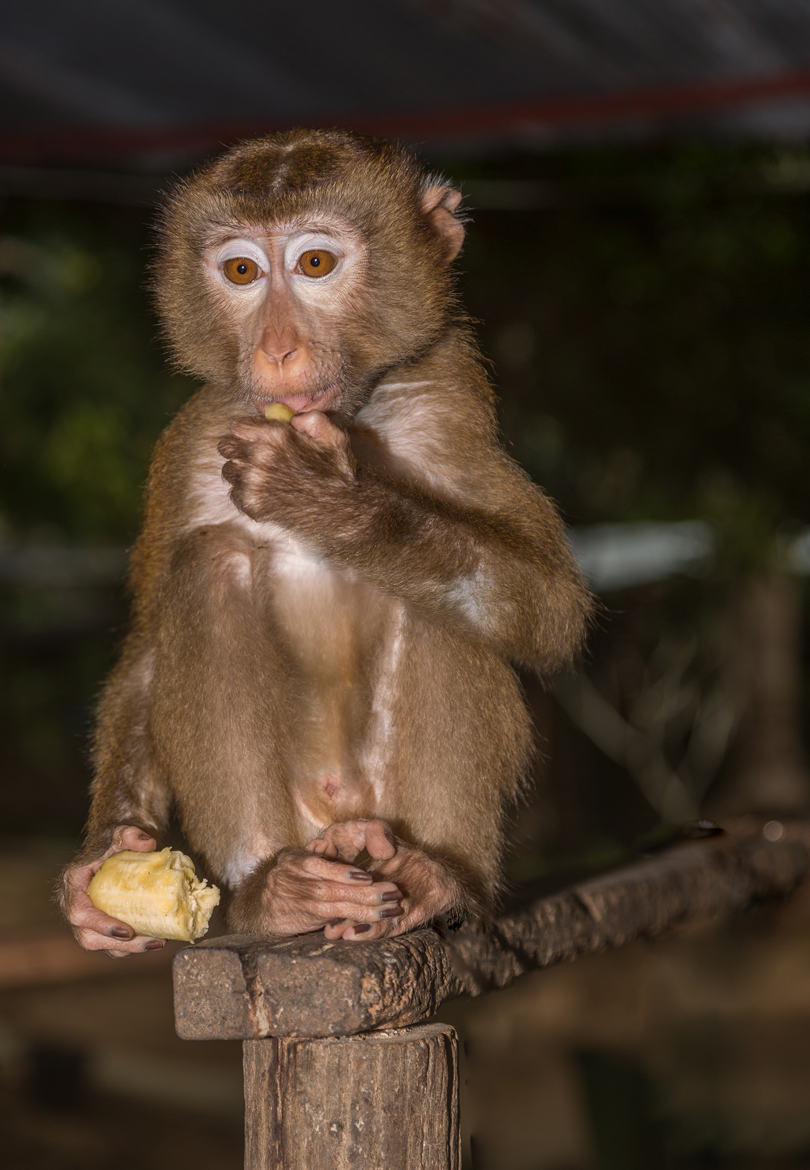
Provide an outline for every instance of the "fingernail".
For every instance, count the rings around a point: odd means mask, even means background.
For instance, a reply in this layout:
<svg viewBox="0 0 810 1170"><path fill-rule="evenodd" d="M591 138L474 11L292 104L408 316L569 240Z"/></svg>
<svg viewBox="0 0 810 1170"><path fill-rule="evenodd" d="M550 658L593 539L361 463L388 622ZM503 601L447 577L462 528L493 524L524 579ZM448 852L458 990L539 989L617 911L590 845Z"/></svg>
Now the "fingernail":
<svg viewBox="0 0 810 1170"><path fill-rule="evenodd" d="M113 937L124 940L130 940L133 936L133 932L129 929L125 927L117 927L110 930L110 936Z"/></svg>
<svg viewBox="0 0 810 1170"><path fill-rule="evenodd" d="M156 940L153 940L146 944L145 950L151 950L162 949L165 944L162 940Z"/></svg>
<svg viewBox="0 0 810 1170"><path fill-rule="evenodd" d="M395 907L390 907L380 911L378 917L381 919L401 916L402 911L401 907L397 906Z"/></svg>
<svg viewBox="0 0 810 1170"><path fill-rule="evenodd" d="M384 892L381 898L381 902L385 903L399 901L401 898L401 892L392 890Z"/></svg>
<svg viewBox="0 0 810 1170"><path fill-rule="evenodd" d="M356 925L352 928L354 934L359 934L368 932L371 928L371 924L367 923L361 923Z"/></svg>
<svg viewBox="0 0 810 1170"><path fill-rule="evenodd" d="M371 875L363 871L356 870L358 871L350 871L348 875L350 879L358 881L370 882L372 879Z"/></svg>

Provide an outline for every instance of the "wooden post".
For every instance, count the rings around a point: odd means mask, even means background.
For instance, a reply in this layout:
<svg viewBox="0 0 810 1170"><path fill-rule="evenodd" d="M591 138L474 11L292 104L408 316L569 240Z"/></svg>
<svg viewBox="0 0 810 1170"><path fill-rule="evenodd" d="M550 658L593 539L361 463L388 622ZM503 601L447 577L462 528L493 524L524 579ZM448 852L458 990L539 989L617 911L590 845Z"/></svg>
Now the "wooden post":
<svg viewBox="0 0 810 1170"><path fill-rule="evenodd" d="M244 1045L246 1170L460 1170L457 1039L452 1027L428 1022L445 998L503 987L522 973L644 937L655 937L681 923L739 911L760 898L786 895L806 876L810 863L810 825L743 822L733 832L680 846L541 898L488 923L471 923L446 936L428 928L377 942L326 941L321 933L291 938L219 937L182 950L173 959L177 1035L185 1039L240 1039Z"/></svg>
<svg viewBox="0 0 810 1170"><path fill-rule="evenodd" d="M458 1086L458 1046L456 1032L449 1026L435 1023L356 1036L315 1039L285 1038L244 1041L245 1141L245 1170L461 1170Z"/></svg>

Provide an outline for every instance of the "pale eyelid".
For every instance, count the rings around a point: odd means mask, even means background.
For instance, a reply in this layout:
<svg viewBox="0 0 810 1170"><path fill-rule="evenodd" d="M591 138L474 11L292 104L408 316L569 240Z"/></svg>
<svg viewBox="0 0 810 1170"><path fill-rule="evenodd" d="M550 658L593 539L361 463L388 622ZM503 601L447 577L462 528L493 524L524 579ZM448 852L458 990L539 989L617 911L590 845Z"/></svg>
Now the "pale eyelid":
<svg viewBox="0 0 810 1170"><path fill-rule="evenodd" d="M297 236L289 241L285 250L285 265L290 272L304 276L305 274L299 272L298 266L302 255L306 252L317 250L327 251L335 256L336 264L330 273L318 278L320 282L326 280L339 271L346 257L347 250L332 236L314 232ZM305 276L310 282L313 277Z"/></svg>
<svg viewBox="0 0 810 1170"><path fill-rule="evenodd" d="M228 282L229 286L246 290L255 287L266 275L269 270L269 261L264 251L253 241L241 238L228 241L216 249L214 258L215 264L223 280ZM259 276L253 281L245 285L235 285L227 279L223 271L224 264L229 260L242 257L252 260L257 264L260 271Z"/></svg>

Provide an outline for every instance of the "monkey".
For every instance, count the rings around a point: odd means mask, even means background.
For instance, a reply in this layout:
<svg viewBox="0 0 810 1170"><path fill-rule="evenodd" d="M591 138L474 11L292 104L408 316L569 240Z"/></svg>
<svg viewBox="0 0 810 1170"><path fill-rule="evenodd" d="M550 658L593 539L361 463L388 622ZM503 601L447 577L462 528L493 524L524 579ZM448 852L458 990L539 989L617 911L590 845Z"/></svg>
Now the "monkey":
<svg viewBox="0 0 810 1170"><path fill-rule="evenodd" d="M488 912L500 887L504 812L521 790L531 752L531 726L517 670L530 667L545 677L577 656L593 604L568 545L558 508L507 453L499 437L493 386L458 295L455 265L467 228L459 191L398 145L332 130L287 132L239 144L177 184L161 212L153 280L158 313L176 366L203 383L159 439L147 480L144 522L131 557L132 618L129 633L100 700L94 743L90 809L83 848L62 876L62 907L81 946L121 956L163 946L91 906L86 885L105 857L123 847L151 851L175 815L194 855L226 892L228 929L258 936L322 931L327 939L370 940L393 936L427 923ZM290 423L264 417L273 402L294 412Z"/></svg>

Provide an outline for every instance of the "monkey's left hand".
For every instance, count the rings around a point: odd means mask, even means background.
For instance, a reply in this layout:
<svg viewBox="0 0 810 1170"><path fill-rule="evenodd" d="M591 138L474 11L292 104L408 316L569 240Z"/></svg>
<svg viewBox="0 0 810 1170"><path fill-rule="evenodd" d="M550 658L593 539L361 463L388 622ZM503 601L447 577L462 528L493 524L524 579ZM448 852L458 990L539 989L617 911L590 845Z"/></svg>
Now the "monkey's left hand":
<svg viewBox="0 0 810 1170"><path fill-rule="evenodd" d="M364 847L372 859L367 867L376 880L394 881L404 895L401 902L404 912L401 917L384 919L374 923L357 923L347 920L327 925L323 933L330 939L342 938L363 941L398 935L425 924L439 915L464 903L465 899L459 882L442 863L422 850L395 839L388 825L381 820L359 820L331 825L306 846L310 852L353 863Z"/></svg>
<svg viewBox="0 0 810 1170"><path fill-rule="evenodd" d="M319 515L330 515L329 505L335 506L355 477L356 465L346 432L337 426L322 412L312 411L294 416L289 424L250 417L240 418L233 423L231 435L221 440L218 446L219 453L226 459L221 475L231 484L231 497L238 508L254 520L293 524L316 510Z"/></svg>

